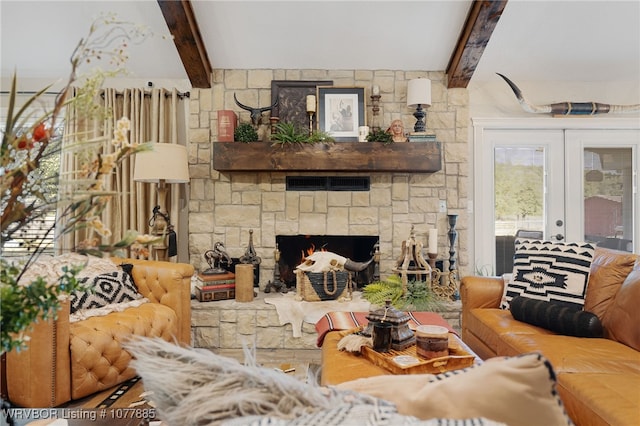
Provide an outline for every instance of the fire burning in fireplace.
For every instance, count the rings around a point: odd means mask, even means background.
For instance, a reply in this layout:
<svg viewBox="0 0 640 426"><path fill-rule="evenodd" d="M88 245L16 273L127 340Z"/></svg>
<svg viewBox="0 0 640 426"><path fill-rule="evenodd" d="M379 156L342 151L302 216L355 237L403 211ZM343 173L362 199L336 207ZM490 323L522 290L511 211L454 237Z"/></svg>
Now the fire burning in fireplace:
<svg viewBox="0 0 640 426"><path fill-rule="evenodd" d="M297 266L304 262L305 258L317 251L329 251L345 257L357 262L366 262L373 256L375 243L380 239L376 236L340 236L318 235L296 235L292 236L276 236L276 242L281 253L279 264L280 280L290 287L295 287L296 278L294 271ZM361 272L355 274L352 278L354 283L359 287L363 286L373 281L374 267L373 263L368 268Z"/></svg>

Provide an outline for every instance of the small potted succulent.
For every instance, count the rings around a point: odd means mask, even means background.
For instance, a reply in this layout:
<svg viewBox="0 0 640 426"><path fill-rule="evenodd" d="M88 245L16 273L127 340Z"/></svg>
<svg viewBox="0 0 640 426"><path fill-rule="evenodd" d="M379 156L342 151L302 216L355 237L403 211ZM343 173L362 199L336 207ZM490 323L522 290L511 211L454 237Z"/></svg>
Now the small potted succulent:
<svg viewBox="0 0 640 426"><path fill-rule="evenodd" d="M251 142L255 142L259 140L258 133L251 124L247 123L240 123L234 132L234 140L237 141L247 143Z"/></svg>

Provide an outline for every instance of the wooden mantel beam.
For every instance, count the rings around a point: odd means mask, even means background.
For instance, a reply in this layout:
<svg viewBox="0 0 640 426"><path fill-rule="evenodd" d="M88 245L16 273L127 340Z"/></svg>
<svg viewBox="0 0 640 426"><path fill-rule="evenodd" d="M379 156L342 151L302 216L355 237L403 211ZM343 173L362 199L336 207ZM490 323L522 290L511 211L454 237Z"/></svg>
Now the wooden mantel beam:
<svg viewBox="0 0 640 426"><path fill-rule="evenodd" d="M200 31L191 5L190 0L157 0L175 44L186 72L190 80L191 84L194 88L211 88L211 79L212 69Z"/></svg>
<svg viewBox="0 0 640 426"><path fill-rule="evenodd" d="M499 20L508 0L499 1L495 0L490 1L484 0L474 0L459 38L455 49L450 59L446 72L448 79L448 88L466 88L476 68L486 46Z"/></svg>

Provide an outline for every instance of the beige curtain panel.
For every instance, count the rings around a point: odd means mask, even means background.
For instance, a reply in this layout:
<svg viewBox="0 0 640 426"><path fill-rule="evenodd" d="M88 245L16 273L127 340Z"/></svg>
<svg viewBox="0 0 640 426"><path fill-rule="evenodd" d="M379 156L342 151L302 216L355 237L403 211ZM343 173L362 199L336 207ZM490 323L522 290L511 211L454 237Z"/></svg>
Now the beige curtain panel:
<svg viewBox="0 0 640 426"><path fill-rule="evenodd" d="M68 135L76 135L80 132L90 138L102 139L101 148L104 153L115 152L112 142L113 132L117 121L126 116L130 121L129 143L155 142L159 143L186 144L186 101L177 90L153 89L105 89L99 100L109 113L104 117L88 120L73 119L73 111L64 132ZM156 185L133 181L135 157L126 159L113 174L105 189L115 193L102 215L102 222L112 231L111 242L119 241L128 230L135 230L141 233L150 233L150 221L154 207L158 204ZM166 206L171 222L176 230L181 229L179 222L180 196L180 185L169 185ZM88 236L76 231L73 235L62 236L58 251L70 251ZM62 159L62 179L73 177L74 165L74 155L65 152Z"/></svg>

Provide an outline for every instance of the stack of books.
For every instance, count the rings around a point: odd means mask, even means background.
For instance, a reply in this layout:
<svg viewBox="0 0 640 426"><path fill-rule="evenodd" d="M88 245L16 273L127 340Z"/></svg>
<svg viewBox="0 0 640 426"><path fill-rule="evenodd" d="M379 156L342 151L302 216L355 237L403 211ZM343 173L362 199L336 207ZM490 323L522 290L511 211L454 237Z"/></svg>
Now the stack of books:
<svg viewBox="0 0 640 426"><path fill-rule="evenodd" d="M195 290L196 297L200 302L233 299L235 298L235 273L230 272L219 274L213 274L209 275L205 274L198 274Z"/></svg>
<svg viewBox="0 0 640 426"><path fill-rule="evenodd" d="M424 132L413 132L409 134L409 142L436 142L436 136L435 134L431 134Z"/></svg>

